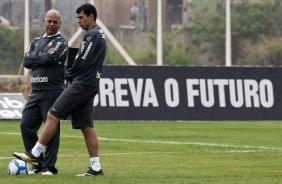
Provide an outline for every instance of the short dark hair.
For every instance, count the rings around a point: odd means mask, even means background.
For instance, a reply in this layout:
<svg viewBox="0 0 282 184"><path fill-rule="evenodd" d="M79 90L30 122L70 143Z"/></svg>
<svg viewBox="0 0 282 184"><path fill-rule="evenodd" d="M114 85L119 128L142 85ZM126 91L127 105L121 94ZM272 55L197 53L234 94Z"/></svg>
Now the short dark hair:
<svg viewBox="0 0 282 184"><path fill-rule="evenodd" d="M76 13L79 14L82 10L88 17L91 13L92 15L93 13L94 19L96 22L97 15L97 11L95 7L91 4L87 3L88 4L84 4L77 8Z"/></svg>

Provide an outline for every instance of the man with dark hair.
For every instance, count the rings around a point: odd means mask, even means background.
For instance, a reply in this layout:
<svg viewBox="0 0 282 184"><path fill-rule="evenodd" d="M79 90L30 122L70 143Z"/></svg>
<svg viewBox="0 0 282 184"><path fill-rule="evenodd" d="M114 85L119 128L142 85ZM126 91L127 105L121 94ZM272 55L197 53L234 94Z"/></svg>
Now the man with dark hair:
<svg viewBox="0 0 282 184"><path fill-rule="evenodd" d="M55 101L63 90L64 84L64 63L67 57L68 45L64 38L61 35L59 31L61 24L61 18L60 13L56 10L49 10L46 14L44 20L45 34L41 37L33 39L28 49L25 54L23 62L24 67L31 69L31 81L32 91L23 112L20 126L24 145L26 151L30 151L32 147L38 140L38 131L43 121L45 122L47 118L47 113ZM40 160L42 160L42 164L37 165L33 165L29 174L36 174L42 171L42 175L52 175L57 173L57 169L55 167L59 146L60 131L58 126L52 137L46 146L45 158L42 153L40 156Z"/></svg>
<svg viewBox="0 0 282 184"><path fill-rule="evenodd" d="M90 4L84 4L79 7L76 12L79 26L83 29L87 31L85 34L75 60L72 65L72 67L67 70L65 78L66 78L69 87L61 94L47 114L47 120L45 124L40 137L38 141L30 152L23 153L13 152L15 157L31 163L40 163L39 156L42 152L43 147L47 144L56 131L59 124L59 120L67 117L71 114L73 129L81 129L82 133L83 133L87 149L89 154L91 166L88 171L77 176L92 176L103 175L98 154L98 141L93 124L93 104L94 98L98 91L99 87L99 83L103 63L106 52L106 43L105 36L100 27L96 25L97 12L95 7Z"/></svg>

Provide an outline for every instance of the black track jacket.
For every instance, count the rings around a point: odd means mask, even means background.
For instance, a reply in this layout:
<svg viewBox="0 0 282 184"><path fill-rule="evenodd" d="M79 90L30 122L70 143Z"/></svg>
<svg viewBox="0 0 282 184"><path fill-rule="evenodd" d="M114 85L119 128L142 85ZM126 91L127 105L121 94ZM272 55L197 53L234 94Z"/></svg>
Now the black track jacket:
<svg viewBox="0 0 282 184"><path fill-rule="evenodd" d="M64 89L64 65L67 55L68 49L68 45L65 39L61 36L59 32L57 34L49 36L45 36L33 39L29 46L29 47L25 54L23 63L24 67L32 70L32 74L31 79L32 90L49 90Z"/></svg>
<svg viewBox="0 0 282 184"><path fill-rule="evenodd" d="M71 67L67 70L65 78L69 81L73 81L71 82L85 85L90 86L95 86L99 87L99 79L100 81L102 67L106 52L106 41L105 36L103 32L100 27L96 25L92 29L85 33L83 40L77 53L76 58Z"/></svg>

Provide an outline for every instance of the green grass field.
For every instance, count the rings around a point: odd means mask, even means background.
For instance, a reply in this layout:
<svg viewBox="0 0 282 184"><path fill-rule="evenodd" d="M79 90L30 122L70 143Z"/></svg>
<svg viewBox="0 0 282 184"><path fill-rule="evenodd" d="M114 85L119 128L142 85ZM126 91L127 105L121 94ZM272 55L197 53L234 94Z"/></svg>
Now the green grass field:
<svg viewBox="0 0 282 184"><path fill-rule="evenodd" d="M66 121L61 123L61 142L57 166L59 170L58 175L52 176L31 175L23 176L8 176L7 171L7 166L12 157L13 151L24 151L18 121L0 121L0 183L18 184L27 183L58 183L62 184L93 183L144 184L148 183L167 184L175 183L196 184L200 183L239 184L269 184L282 183L282 121L248 121L202 122L108 122L100 121L96 123L97 132L100 139L100 157L105 176L101 177L79 177L75 175L85 171L89 165L89 159L81 132L71 129L71 123Z"/></svg>

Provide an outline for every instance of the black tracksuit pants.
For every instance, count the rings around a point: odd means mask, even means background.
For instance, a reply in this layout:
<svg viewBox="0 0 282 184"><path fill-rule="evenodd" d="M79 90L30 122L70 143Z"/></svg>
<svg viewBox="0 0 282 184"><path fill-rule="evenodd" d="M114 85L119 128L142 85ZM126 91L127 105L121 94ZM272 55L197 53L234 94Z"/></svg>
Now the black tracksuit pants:
<svg viewBox="0 0 282 184"><path fill-rule="evenodd" d="M42 122L46 123L45 122L47 118L47 114L49 110L57 98L63 90L40 90L36 91L32 91L25 107L22 114L22 118L20 126L24 145L26 151L30 151L38 140L38 131L42 124ZM60 126L54 136L46 146L45 156L41 155L43 162L42 166L36 167L38 166L33 165L33 169L41 169L41 171L52 171L53 173L57 173L57 169L55 167L59 147L60 133Z"/></svg>

